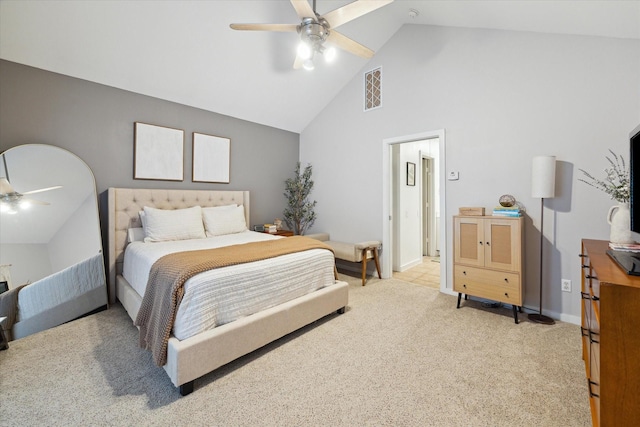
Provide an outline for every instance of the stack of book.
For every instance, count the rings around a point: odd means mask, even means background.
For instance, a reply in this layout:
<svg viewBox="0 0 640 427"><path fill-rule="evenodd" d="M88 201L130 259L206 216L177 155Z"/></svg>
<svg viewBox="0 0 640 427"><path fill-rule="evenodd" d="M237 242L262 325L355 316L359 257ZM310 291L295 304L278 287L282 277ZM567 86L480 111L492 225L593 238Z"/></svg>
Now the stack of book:
<svg viewBox="0 0 640 427"><path fill-rule="evenodd" d="M277 231L277 226L274 224L264 224L264 231L270 233L276 233Z"/></svg>
<svg viewBox="0 0 640 427"><path fill-rule="evenodd" d="M633 252L640 252L640 244L636 243L628 244L614 243L610 242L609 247L614 250L620 251Z"/></svg>
<svg viewBox="0 0 640 427"><path fill-rule="evenodd" d="M506 207L502 206L496 206L493 210L493 216L517 217L521 217L522 213L519 207L517 206Z"/></svg>

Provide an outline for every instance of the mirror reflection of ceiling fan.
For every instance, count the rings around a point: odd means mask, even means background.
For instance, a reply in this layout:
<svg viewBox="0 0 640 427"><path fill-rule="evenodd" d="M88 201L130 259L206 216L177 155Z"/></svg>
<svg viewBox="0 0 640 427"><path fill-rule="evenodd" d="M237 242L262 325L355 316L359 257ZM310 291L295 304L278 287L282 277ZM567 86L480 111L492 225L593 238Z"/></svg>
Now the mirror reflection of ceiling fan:
<svg viewBox="0 0 640 427"><path fill-rule="evenodd" d="M0 177L0 211L4 213L13 214L17 213L21 209L26 209L31 205L35 204L42 205L49 205L50 203L29 198L24 196L52 190L62 188L62 186L54 186L30 191L22 193L16 191L11 184L8 178L9 178L5 155L2 155L6 177Z"/></svg>
<svg viewBox="0 0 640 427"><path fill-rule="evenodd" d="M302 67L308 70L314 70L314 64L313 60L315 55L322 55L329 63L335 56L335 49L323 46L326 40L339 48L356 55L367 59L373 57L374 51L334 30L339 26L375 10L394 1L392 0L358 0L320 16L316 11L316 0L313 0L313 8L307 0L290 0L298 16L301 20L301 24L230 24L231 28L237 30L269 31L284 32L297 32L300 36L301 41L298 47L294 66L295 70Z"/></svg>

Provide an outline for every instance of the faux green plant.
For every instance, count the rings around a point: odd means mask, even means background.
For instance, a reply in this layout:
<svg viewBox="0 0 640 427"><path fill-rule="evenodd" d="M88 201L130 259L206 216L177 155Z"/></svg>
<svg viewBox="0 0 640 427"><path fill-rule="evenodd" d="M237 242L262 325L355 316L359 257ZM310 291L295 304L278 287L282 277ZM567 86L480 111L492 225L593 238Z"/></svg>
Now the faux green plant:
<svg viewBox="0 0 640 427"><path fill-rule="evenodd" d="M626 165L623 157L616 155L611 149L609 151L613 157L605 156L605 158L611 167L603 169L606 174L605 180L598 179L593 176L583 169L578 170L585 175L586 179L578 179L578 180L606 193L614 200L623 203L629 202L630 196L630 177L629 170Z"/></svg>
<svg viewBox="0 0 640 427"><path fill-rule="evenodd" d="M312 167L309 163L301 174L301 165L298 161L294 174L294 178L290 178L285 181L285 190L284 195L287 199L288 206L283 213L284 220L288 227L298 235L303 235L312 226L316 219L316 214L314 210L316 203L315 199L312 203L309 199L314 183L311 178L312 172Z"/></svg>

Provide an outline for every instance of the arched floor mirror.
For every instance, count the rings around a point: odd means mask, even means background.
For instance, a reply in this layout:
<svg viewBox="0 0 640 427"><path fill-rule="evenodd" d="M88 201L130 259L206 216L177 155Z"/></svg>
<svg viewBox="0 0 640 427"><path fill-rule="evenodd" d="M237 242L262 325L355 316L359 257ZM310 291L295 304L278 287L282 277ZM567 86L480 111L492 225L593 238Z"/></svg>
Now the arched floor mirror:
<svg viewBox="0 0 640 427"><path fill-rule="evenodd" d="M11 148L0 154L0 293L0 316L6 340L17 339L53 327L107 307L107 294L94 174L85 162L71 152L58 147L40 144L28 144Z"/></svg>

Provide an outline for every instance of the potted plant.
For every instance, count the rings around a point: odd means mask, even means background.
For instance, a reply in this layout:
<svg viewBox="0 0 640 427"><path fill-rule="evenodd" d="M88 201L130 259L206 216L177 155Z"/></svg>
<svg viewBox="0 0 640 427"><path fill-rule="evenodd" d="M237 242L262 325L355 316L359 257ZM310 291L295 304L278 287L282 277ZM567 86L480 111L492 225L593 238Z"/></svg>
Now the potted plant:
<svg viewBox="0 0 640 427"><path fill-rule="evenodd" d="M312 167L309 163L301 174L301 163L297 162L294 178L290 178L285 181L285 190L284 195L287 199L288 206L283 213L284 220L288 227L297 235L304 235L308 228L312 226L316 218L316 214L314 210L316 203L315 199L313 202L309 201L309 196L312 190L314 182L311 178L312 172Z"/></svg>
<svg viewBox="0 0 640 427"><path fill-rule="evenodd" d="M609 195L612 200L616 200L618 204L610 208L607 217L607 222L611 225L610 242L618 244L628 244L635 243L630 228L630 214L629 210L630 188L630 176L629 171L623 157L616 155L611 149L609 151L613 157L605 156L605 158L609 164L609 167L604 169L606 176L604 180L596 178L585 170L579 168L579 171L586 177L577 179Z"/></svg>

